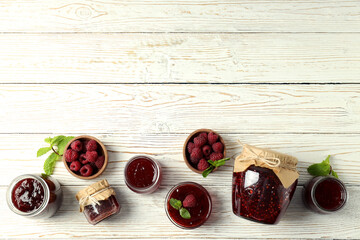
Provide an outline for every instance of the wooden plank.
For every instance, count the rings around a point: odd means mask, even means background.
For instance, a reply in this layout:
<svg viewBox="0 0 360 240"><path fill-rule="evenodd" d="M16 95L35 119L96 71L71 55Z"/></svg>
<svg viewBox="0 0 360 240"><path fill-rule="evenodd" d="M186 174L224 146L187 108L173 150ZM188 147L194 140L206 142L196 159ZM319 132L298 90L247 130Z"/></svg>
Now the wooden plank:
<svg viewBox="0 0 360 240"><path fill-rule="evenodd" d="M124 0L120 1L106 0L102 1L88 0L80 1L66 0L62 1L50 0L35 1L35 0L24 1L2 0L0 7L0 32L7 32L359 32L360 27L359 2L355 0L345 0L339 1L335 0L323 1L304 0L286 1L256 0L252 1L238 0L186 0L176 1L164 0L160 1L142 0Z"/></svg>
<svg viewBox="0 0 360 240"><path fill-rule="evenodd" d="M303 238L334 238L345 239L349 238L360 239L360 226L359 205L357 201L360 197L360 190L358 186L348 188L350 196L348 203L342 211L329 215L322 215L311 212L304 207L301 197L301 187L297 189L288 210L278 225L265 225L241 219L233 214L231 208L231 186L222 186L210 187L204 184L212 196L213 204L213 211L208 221L198 229L185 231L176 227L168 220L164 210L164 199L171 186L162 187L151 195L139 195L132 192L123 185L119 186L114 186L118 194L118 198L122 207L120 214L113 217L95 226L89 225L82 213L78 213L78 204L73 196L83 187L64 187L64 200L59 213L54 217L47 220L34 220L21 217L11 213L5 203L0 205L1 216L0 237L25 238L69 238L73 237L82 238L153 238L200 238L204 239L249 238L253 239L258 238L292 238L296 236ZM0 186L0 194L4 197L6 188Z"/></svg>
<svg viewBox="0 0 360 240"><path fill-rule="evenodd" d="M359 99L360 85L162 85L127 85L119 84L113 85L62 84L58 85L0 85L0 133L60 133L69 132L73 134L80 133L114 133L118 132L132 134L137 133L147 134L188 133L196 129L207 127L215 129L221 132L238 133L360 133L360 103Z"/></svg>
<svg viewBox="0 0 360 240"><path fill-rule="evenodd" d="M269 148L295 156L299 159L298 169L300 173L299 185L303 185L310 177L306 170L310 164L322 161L330 153L332 166L346 184L360 186L360 163L358 159L360 144L360 136L356 134L240 134L231 134L225 133L221 135L227 144L227 157L235 157L241 150L237 140L261 147ZM203 179L201 175L196 174L186 167L182 155L182 147L188 134L155 134L126 132L110 134L94 134L107 146L109 153L109 166L102 176L114 184L124 185L123 171L125 164L132 156L145 154L152 156L158 160L162 165L164 176L162 184L166 186L171 186L181 181L188 180L214 186L230 186L233 167L233 159L211 175L207 179ZM47 145L42 141L50 135L44 134L1 134L0 143L1 162L7 167L0 169L0 186L7 186L12 179L21 174L28 173L41 173L46 156L36 158L36 150ZM75 178L67 172L62 162L57 163L54 175L65 186L85 185L89 182Z"/></svg>
<svg viewBox="0 0 360 240"><path fill-rule="evenodd" d="M6 34L0 35L0 45L5 47L0 48L0 83L135 83L317 83L359 83L360 67L360 34L272 34L267 34L110 34Z"/></svg>

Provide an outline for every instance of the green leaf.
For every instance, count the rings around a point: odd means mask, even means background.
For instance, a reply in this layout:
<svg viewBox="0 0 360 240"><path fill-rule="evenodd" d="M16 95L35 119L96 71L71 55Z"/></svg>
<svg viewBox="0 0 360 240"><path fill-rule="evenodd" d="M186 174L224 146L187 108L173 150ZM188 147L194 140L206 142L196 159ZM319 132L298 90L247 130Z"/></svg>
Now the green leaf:
<svg viewBox="0 0 360 240"><path fill-rule="evenodd" d="M50 145L51 143L51 146L57 145L59 143L66 137L62 135L58 135L60 136L56 136L53 138L52 139Z"/></svg>
<svg viewBox="0 0 360 240"><path fill-rule="evenodd" d="M213 166L208 167L206 170L205 169L202 173L202 176L205 178L213 171L215 167Z"/></svg>
<svg viewBox="0 0 360 240"><path fill-rule="evenodd" d="M181 201L173 198L171 198L169 202L172 207L177 210L179 210L182 206L182 205Z"/></svg>
<svg viewBox="0 0 360 240"><path fill-rule="evenodd" d="M326 159L323 161L322 162L322 163L327 164L331 165L330 164L330 156L332 155L328 155Z"/></svg>
<svg viewBox="0 0 360 240"><path fill-rule="evenodd" d="M326 176L330 174L331 172L330 159L330 155L328 155L327 158L320 163L316 164L311 164L313 165L309 166L307 170L311 175L316 176Z"/></svg>
<svg viewBox="0 0 360 240"><path fill-rule="evenodd" d="M44 170L46 175L52 175L56 162L59 158L59 156L55 153L54 152L49 155L49 156L45 161L44 166Z"/></svg>
<svg viewBox="0 0 360 240"><path fill-rule="evenodd" d="M75 137L71 136L69 136L64 138L63 138L61 142L58 143L57 147L58 147L57 151L59 155L63 155L65 150L65 148L69 141L70 141Z"/></svg>
<svg viewBox="0 0 360 240"><path fill-rule="evenodd" d="M208 161L212 166L217 167L223 166L226 162L227 161L231 159L229 158L223 158L225 159L215 160L217 161L208 160Z"/></svg>
<svg viewBox="0 0 360 240"><path fill-rule="evenodd" d="M44 173L40 174L42 175L42 178L46 179L50 176Z"/></svg>
<svg viewBox="0 0 360 240"><path fill-rule="evenodd" d="M37 152L37 157L39 157L45 154L51 150L53 148L49 147L42 147L44 148L40 148Z"/></svg>
<svg viewBox="0 0 360 240"><path fill-rule="evenodd" d="M53 138L49 137L44 140L44 141L49 144L51 144L52 139Z"/></svg>
<svg viewBox="0 0 360 240"><path fill-rule="evenodd" d="M333 176L338 179L339 179L338 174L334 171L332 169L331 175L332 173L332 177Z"/></svg>
<svg viewBox="0 0 360 240"><path fill-rule="evenodd" d="M179 211L182 218L186 219L190 219L191 217L191 216L188 210L184 208L181 208Z"/></svg>

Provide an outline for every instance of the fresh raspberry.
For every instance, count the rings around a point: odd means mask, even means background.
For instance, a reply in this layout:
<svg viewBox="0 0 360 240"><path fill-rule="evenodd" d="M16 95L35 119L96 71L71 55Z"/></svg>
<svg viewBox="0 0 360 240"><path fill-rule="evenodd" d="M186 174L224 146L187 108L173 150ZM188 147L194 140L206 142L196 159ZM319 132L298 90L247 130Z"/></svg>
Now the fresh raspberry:
<svg viewBox="0 0 360 240"><path fill-rule="evenodd" d="M213 151L217 153L223 153L224 147L222 143L221 142L217 142L213 144L212 147Z"/></svg>
<svg viewBox="0 0 360 240"><path fill-rule="evenodd" d="M95 164L98 169L101 169L104 164L105 158L105 156L99 156L96 161Z"/></svg>
<svg viewBox="0 0 360 240"><path fill-rule="evenodd" d="M192 150L195 148L195 144L193 142L189 142L187 146L188 153L191 154Z"/></svg>
<svg viewBox="0 0 360 240"><path fill-rule="evenodd" d="M218 138L218 135L213 132L210 132L208 135L208 141L210 145L215 144L213 143L217 142Z"/></svg>
<svg viewBox="0 0 360 240"><path fill-rule="evenodd" d="M211 154L210 157L211 160L214 161L218 160L223 159L223 154L221 153L215 153L215 152Z"/></svg>
<svg viewBox="0 0 360 240"><path fill-rule="evenodd" d="M195 207L197 202L195 196L192 194L188 194L190 195L187 195L183 201L182 205L187 208Z"/></svg>
<svg viewBox="0 0 360 240"><path fill-rule="evenodd" d="M199 136L194 138L195 147L199 148L206 144L207 141L206 140L204 137L199 135Z"/></svg>
<svg viewBox="0 0 360 240"><path fill-rule="evenodd" d="M209 162L208 164L207 160L203 159L201 159L198 164L197 167L197 168L199 171L203 171L207 169L209 166Z"/></svg>
<svg viewBox="0 0 360 240"><path fill-rule="evenodd" d="M75 171L79 171L82 165L79 161L74 161L70 164L70 168L71 170L77 172Z"/></svg>
<svg viewBox="0 0 360 240"><path fill-rule="evenodd" d="M98 146L97 142L94 140L90 140L86 145L86 146L87 151L96 151L96 150Z"/></svg>
<svg viewBox="0 0 360 240"><path fill-rule="evenodd" d="M81 163L82 164L84 165L88 163L89 162L86 158L86 154L84 153L82 153L81 155L80 153L79 160Z"/></svg>
<svg viewBox="0 0 360 240"><path fill-rule="evenodd" d="M194 148L190 156L190 159L193 164L197 164L198 162L203 156L202 150L199 148Z"/></svg>
<svg viewBox="0 0 360 240"><path fill-rule="evenodd" d="M88 164L84 165L82 168L81 166L80 173L81 175L85 177L87 177L91 176L93 172L93 168L89 165L91 164Z"/></svg>
<svg viewBox="0 0 360 240"><path fill-rule="evenodd" d="M91 162L95 162L96 161L98 157L98 153L95 151L87 151L86 153L86 157L87 161Z"/></svg>
<svg viewBox="0 0 360 240"><path fill-rule="evenodd" d="M78 152L75 151L71 149L67 149L67 151L65 153L65 160L68 162L72 162L77 160L79 156Z"/></svg>
<svg viewBox="0 0 360 240"><path fill-rule="evenodd" d="M208 135L206 132L203 132L198 135L201 136L205 138L205 139L207 143Z"/></svg>
<svg viewBox="0 0 360 240"><path fill-rule="evenodd" d="M212 150L210 146L208 145L206 145L202 147L203 154L206 156L209 156L211 154Z"/></svg>
<svg viewBox="0 0 360 240"><path fill-rule="evenodd" d="M71 146L72 149L78 152L80 152L82 150L82 146L83 147L81 142L79 141L81 140L77 140L73 142L72 142L70 146Z"/></svg>

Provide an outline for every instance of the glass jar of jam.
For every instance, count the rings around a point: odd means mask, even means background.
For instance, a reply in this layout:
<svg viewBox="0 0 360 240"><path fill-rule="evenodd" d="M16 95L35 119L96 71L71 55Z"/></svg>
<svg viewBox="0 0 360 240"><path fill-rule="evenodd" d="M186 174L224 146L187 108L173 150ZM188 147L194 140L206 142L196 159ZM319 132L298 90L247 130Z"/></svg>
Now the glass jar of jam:
<svg viewBox="0 0 360 240"><path fill-rule="evenodd" d="M108 182L105 179L93 184L86 188L80 191L76 194L76 198L79 202L80 206L80 212L83 212L85 216L89 223L95 225L101 221L107 218L120 212L120 206L116 198L114 189L109 186Z"/></svg>
<svg viewBox="0 0 360 240"><path fill-rule="evenodd" d="M19 215L27 217L42 218L48 218L53 216L57 212L61 205L63 196L61 186L58 181L54 178L49 176L45 177L35 174L27 174L16 177L10 184L7 190L7 203L10 209L15 213Z"/></svg>
<svg viewBox="0 0 360 240"><path fill-rule="evenodd" d="M310 209L316 212L321 213L331 213L339 210L343 208L348 198L348 194L344 184L341 180L331 176L320 176L314 178L310 180L304 185L303 192L303 199L306 206Z"/></svg>
<svg viewBox="0 0 360 240"><path fill-rule="evenodd" d="M253 221L270 224L276 224L285 212L292 198L297 186L297 179L289 188L284 188L279 179L271 169L252 165L248 169L243 172L233 172L233 178L232 201L234 214Z"/></svg>
<svg viewBox="0 0 360 240"><path fill-rule="evenodd" d="M124 172L125 177L124 177L126 185L133 191L137 193L143 193L147 194L151 193L155 191L159 188L161 180L161 167L159 163L155 160L149 157L145 156L136 156L129 160L125 167Z"/></svg>

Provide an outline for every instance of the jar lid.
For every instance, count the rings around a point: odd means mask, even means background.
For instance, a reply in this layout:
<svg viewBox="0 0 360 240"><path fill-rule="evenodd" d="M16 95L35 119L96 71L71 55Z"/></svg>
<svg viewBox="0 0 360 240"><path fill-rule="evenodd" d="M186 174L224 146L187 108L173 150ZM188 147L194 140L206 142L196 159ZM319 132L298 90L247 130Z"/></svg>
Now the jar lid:
<svg viewBox="0 0 360 240"><path fill-rule="evenodd" d="M80 206L80 212L84 211L85 206L95 204L100 205L99 201L108 199L110 196L115 195L115 193L114 189L110 187L108 181L104 179L91 185L83 189L76 194L76 198L79 202Z"/></svg>
<svg viewBox="0 0 360 240"><path fill-rule="evenodd" d="M242 153L235 159L234 166L234 172L242 172L246 170L249 166L253 165L270 169L275 173L281 182L284 187L287 188L297 180L299 176L299 174L296 168L298 161L295 157L281 153L268 149L264 149L244 144Z"/></svg>

